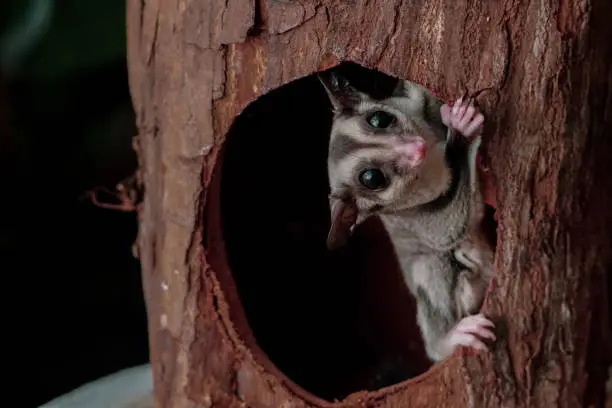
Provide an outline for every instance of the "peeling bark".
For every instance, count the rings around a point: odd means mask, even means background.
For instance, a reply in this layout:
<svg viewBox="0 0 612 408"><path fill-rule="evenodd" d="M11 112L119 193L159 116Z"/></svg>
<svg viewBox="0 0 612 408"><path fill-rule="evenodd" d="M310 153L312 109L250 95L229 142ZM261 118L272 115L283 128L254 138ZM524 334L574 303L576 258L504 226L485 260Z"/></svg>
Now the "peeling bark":
<svg viewBox="0 0 612 408"><path fill-rule="evenodd" d="M449 100L465 91L482 91L479 102L490 119L486 127L485 160L496 179L498 228L496 275L484 307L501 331L492 354L460 352L418 378L375 392L355 392L335 406L420 407L502 407L603 406L611 340L608 310L607 274L611 263L612 189L611 133L612 129L612 5L606 0L520 2L371 0L339 1L211 0L207 1L127 0L130 85L139 127L138 146L145 197L141 206L138 244L148 311L154 383L159 407L301 407L330 405L297 386L272 365L262 363L248 330L237 333L246 323L239 310L230 310L238 296L212 266L203 241L209 218L204 219L215 164L234 118L252 101L274 88L346 60L419 82ZM216 240L209 227L206 243Z"/></svg>

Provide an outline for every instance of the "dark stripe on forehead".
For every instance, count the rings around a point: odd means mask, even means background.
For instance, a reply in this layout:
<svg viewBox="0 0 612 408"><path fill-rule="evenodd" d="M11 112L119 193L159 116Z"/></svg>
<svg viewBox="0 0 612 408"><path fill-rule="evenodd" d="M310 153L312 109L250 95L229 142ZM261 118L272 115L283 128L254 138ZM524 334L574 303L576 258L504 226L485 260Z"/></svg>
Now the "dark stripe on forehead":
<svg viewBox="0 0 612 408"><path fill-rule="evenodd" d="M339 161L350 155L356 155L359 150L367 148L380 148L381 146L375 143L364 143L359 141L347 134L339 133L334 136L332 145L330 146L329 159L335 162Z"/></svg>

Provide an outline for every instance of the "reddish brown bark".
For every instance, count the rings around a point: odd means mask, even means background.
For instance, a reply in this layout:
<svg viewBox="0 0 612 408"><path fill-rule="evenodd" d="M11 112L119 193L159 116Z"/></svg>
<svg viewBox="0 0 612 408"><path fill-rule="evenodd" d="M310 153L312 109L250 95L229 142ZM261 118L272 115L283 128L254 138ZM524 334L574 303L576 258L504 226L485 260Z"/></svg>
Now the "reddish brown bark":
<svg viewBox="0 0 612 408"><path fill-rule="evenodd" d="M483 91L479 100L489 118L486 128L486 158L496 179L499 226L495 278L484 308L498 324L499 337L492 354L460 352L416 379L374 392L354 392L336 406L423 407L602 406L610 339L606 274L611 262L612 199L612 162L608 157L612 147L612 91L612 5L606 0L574 2L400 1L306 1L212 0L206 1L128 0L129 81L138 118L141 177L145 189L138 246L144 276L156 394L160 407L282 407L325 406L329 404L288 380L260 351L246 319L224 251L224 237L219 217L218 177L213 177L221 162L222 145L235 117L250 103L268 91L346 59L400 77L418 81L449 100L465 91ZM265 132L249 135L265 142ZM245 212L255 203L243 202Z"/></svg>

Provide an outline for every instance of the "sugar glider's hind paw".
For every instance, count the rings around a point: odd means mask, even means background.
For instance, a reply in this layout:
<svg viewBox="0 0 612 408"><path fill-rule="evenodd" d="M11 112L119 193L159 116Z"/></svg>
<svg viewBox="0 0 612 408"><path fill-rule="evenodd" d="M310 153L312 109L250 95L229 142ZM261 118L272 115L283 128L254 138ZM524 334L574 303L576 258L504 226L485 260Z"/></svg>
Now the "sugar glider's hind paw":
<svg viewBox="0 0 612 408"><path fill-rule="evenodd" d="M449 354L451 354L457 346L461 346L470 347L479 350L488 350L488 348L482 339L496 340L496 336L493 332L494 324L482 314L477 314L463 318L452 330L447 336L446 341L451 351Z"/></svg>

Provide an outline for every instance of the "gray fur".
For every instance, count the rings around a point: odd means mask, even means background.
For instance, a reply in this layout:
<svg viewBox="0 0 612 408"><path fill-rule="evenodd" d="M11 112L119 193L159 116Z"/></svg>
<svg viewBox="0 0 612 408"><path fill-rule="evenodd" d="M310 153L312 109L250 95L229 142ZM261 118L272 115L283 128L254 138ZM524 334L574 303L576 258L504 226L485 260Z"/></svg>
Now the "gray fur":
<svg viewBox="0 0 612 408"><path fill-rule="evenodd" d="M442 103L423 87L409 81L399 81L395 92L387 99L375 100L354 88L332 71L319 74L334 108L334 118L330 137L328 168L331 192L330 205L354 205L360 221L372 215L378 215L388 231L404 275L405 282L417 301L417 317L429 357L437 362L454 351L448 341L448 334L462 317L477 313L481 305L493 271L493 251L482 234L480 223L483 215L483 204L476 175L475 154L480 142L479 137L468 143L444 124L440 112ZM390 170L385 172L391 177L391 184L382 191L365 190L358 182L356 177L365 162L375 163L382 168L393 165L392 146L406 134L413 133L421 135L428 145L427 157L420 166L402 175ZM363 118L374 110L385 110L398 118L397 125L383 131L370 129ZM346 238L329 237L328 245L333 248L332 242L346 242ZM342 229L337 220L331 219L336 232ZM343 230L350 233L348 227Z"/></svg>

